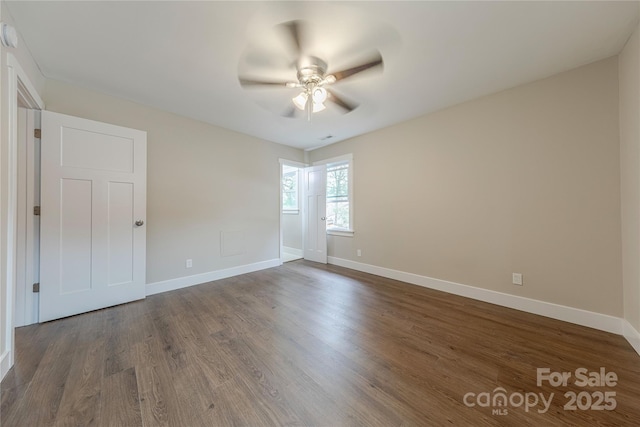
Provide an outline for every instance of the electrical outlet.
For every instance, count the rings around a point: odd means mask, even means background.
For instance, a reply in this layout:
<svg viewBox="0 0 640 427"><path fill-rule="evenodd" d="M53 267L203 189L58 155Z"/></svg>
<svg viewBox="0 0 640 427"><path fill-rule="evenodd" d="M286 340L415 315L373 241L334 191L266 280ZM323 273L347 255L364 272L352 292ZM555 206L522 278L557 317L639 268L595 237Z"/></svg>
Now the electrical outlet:
<svg viewBox="0 0 640 427"><path fill-rule="evenodd" d="M523 275L520 273L513 273L512 276L512 283L515 285L522 286L523 284Z"/></svg>
<svg viewBox="0 0 640 427"><path fill-rule="evenodd" d="M192 268L193 265L192 260L193 259L187 259L186 262L186 268Z"/></svg>
<svg viewBox="0 0 640 427"><path fill-rule="evenodd" d="M361 249L357 249L357 256L360 257L361 257L362 253Z"/></svg>

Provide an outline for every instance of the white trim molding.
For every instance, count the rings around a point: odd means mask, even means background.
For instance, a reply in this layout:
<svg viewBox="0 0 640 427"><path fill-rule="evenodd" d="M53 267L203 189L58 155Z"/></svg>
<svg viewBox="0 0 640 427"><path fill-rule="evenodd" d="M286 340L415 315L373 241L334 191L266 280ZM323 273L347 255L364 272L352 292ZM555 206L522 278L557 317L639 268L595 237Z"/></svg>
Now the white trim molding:
<svg viewBox="0 0 640 427"><path fill-rule="evenodd" d="M625 338L631 345L640 356L640 334L627 320L623 319L623 335Z"/></svg>
<svg viewBox="0 0 640 427"><path fill-rule="evenodd" d="M352 230L332 229L327 229L327 235L337 236L346 237L353 237L355 233L356 232Z"/></svg>
<svg viewBox="0 0 640 427"><path fill-rule="evenodd" d="M18 97L28 108L39 110L44 109L44 104L34 86L16 58L11 53L7 53L6 60L6 68L8 85L6 93L2 95L6 99L8 123L8 144L6 153L7 171L2 173L7 180L7 192L8 190L6 221L6 259L7 265L3 280L7 283L5 293L1 298L5 325L5 351L2 355L1 364L0 379L4 377L9 368L13 366L15 351L15 327L14 323L16 275L17 231L17 195L18 167L17 148L18 144L17 121Z"/></svg>
<svg viewBox="0 0 640 427"><path fill-rule="evenodd" d="M322 165L326 165L334 163L351 162L353 161L353 156L354 155L351 153L346 154L335 157L316 161L312 163L313 166Z"/></svg>
<svg viewBox="0 0 640 427"><path fill-rule="evenodd" d="M617 317L523 297L433 278L344 259L329 256L328 263L424 287L449 293L510 308L588 327L624 336L629 340L628 336L622 333L627 329L634 329L629 324L627 328L623 328L623 319ZM632 344L639 354L640 342L639 338L637 345ZM636 331L636 337L640 338Z"/></svg>
<svg viewBox="0 0 640 427"><path fill-rule="evenodd" d="M277 159L281 165L286 165L301 168L302 168L309 166L305 163L297 161L290 160L282 158Z"/></svg>
<svg viewBox="0 0 640 427"><path fill-rule="evenodd" d="M146 284L146 296L157 294L214 281L270 268L282 265L280 258L254 263L219 270L157 282Z"/></svg>
<svg viewBox="0 0 640 427"><path fill-rule="evenodd" d="M15 95L19 95L24 100L28 107L32 109L43 110L45 106L44 102L25 72L13 54L9 53L7 55L7 66L13 69L17 78L15 90Z"/></svg>

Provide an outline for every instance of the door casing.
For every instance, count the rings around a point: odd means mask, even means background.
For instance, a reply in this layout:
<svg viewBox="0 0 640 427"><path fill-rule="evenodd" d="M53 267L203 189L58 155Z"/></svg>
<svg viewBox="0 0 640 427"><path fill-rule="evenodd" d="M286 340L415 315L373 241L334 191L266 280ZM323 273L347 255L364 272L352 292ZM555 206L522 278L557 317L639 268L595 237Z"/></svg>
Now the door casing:
<svg viewBox="0 0 640 427"><path fill-rule="evenodd" d="M14 363L15 351L15 324L14 320L15 308L16 284L15 275L17 244L17 151L18 144L17 129L18 123L17 118L18 100L24 107L36 110L43 110L45 105L28 76L12 53L7 53L7 90L5 94L8 112L8 140L6 165L8 170L3 173L2 179L6 178L7 198L0 203L6 203L6 224L0 224L0 235L5 233L1 240L4 246L0 251L5 253L2 262L6 263L3 275L0 280L4 286L4 294L1 299L0 314L3 318L4 334L5 338L0 350L0 379L4 377Z"/></svg>

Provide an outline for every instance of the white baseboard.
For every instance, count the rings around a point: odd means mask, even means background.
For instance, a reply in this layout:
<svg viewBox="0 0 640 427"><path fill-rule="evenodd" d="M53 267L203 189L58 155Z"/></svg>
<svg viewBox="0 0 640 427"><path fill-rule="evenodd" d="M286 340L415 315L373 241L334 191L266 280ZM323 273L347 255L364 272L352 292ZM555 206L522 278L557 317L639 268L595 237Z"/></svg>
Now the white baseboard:
<svg viewBox="0 0 640 427"><path fill-rule="evenodd" d="M3 379L10 369L11 367L11 350L6 350L0 357L0 381Z"/></svg>
<svg viewBox="0 0 640 427"><path fill-rule="evenodd" d="M623 336L623 320L617 317L532 299L499 292L428 277L386 268L334 257L328 257L328 263L340 266L437 290L531 313L617 334Z"/></svg>
<svg viewBox="0 0 640 427"><path fill-rule="evenodd" d="M640 334L628 321L623 319L623 330L624 328L623 334L626 339L640 356Z"/></svg>
<svg viewBox="0 0 640 427"><path fill-rule="evenodd" d="M274 259L220 270L219 270L157 282L146 284L146 296L174 290L205 283L226 278L257 271L282 265L281 259Z"/></svg>
<svg viewBox="0 0 640 427"><path fill-rule="evenodd" d="M286 253L295 256L303 257L304 255L303 251L304 250L295 248L284 246L283 247L283 253Z"/></svg>

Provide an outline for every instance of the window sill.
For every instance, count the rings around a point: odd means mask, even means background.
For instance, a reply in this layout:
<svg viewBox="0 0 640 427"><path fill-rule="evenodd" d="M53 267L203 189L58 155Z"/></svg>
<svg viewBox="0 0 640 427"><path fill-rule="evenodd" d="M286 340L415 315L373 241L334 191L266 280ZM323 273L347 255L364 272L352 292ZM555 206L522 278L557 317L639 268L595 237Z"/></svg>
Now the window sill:
<svg viewBox="0 0 640 427"><path fill-rule="evenodd" d="M283 209L282 214L287 215L297 215L299 214L299 210L284 210Z"/></svg>
<svg viewBox="0 0 640 427"><path fill-rule="evenodd" d="M328 229L327 231L327 235L339 236L346 237L353 237L355 232L352 230L344 230L332 229Z"/></svg>

